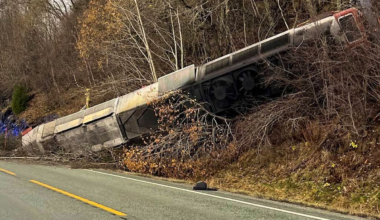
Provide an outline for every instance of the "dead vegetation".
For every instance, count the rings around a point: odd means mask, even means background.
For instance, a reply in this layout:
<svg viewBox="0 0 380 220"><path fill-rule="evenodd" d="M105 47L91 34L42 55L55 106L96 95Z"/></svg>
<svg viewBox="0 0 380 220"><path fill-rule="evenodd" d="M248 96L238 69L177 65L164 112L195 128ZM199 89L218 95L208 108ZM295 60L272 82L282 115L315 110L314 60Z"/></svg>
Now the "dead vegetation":
<svg viewBox="0 0 380 220"><path fill-rule="evenodd" d="M349 48L333 46L326 46L324 40L313 45L307 46L280 56L276 62L268 63L264 74L268 85L283 88L284 96L270 103L255 108L252 113L240 119L235 128L237 138L242 140L245 145L250 146L254 145L259 147L263 145L271 146L280 143L284 138L288 138L306 128L309 121L318 121L321 125L335 123L337 132L349 133L358 138L366 137L371 128L378 120L380 97L377 90L380 82L378 72L380 58L377 45Z"/></svg>
<svg viewBox="0 0 380 220"><path fill-rule="evenodd" d="M185 94L178 92L156 101L152 104L158 117L159 128L159 132L154 132L149 136L143 138L143 146L139 146L127 147L124 151L122 164L127 169L134 172L145 173L167 177L187 179L201 179L207 176L211 176L213 172L228 163L228 157L225 153L233 152L234 144L230 144L233 139L230 123L227 119L217 116L207 111L202 104L196 102Z"/></svg>

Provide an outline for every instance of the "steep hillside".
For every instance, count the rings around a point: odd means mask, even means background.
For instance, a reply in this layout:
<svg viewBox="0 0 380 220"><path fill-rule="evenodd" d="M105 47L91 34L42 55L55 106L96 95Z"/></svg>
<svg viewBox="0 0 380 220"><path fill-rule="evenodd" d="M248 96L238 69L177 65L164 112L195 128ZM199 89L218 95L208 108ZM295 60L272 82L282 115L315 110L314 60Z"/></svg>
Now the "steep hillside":
<svg viewBox="0 0 380 220"><path fill-rule="evenodd" d="M281 200L296 202L342 211L379 217L380 193L379 179L380 165L380 118L380 46L370 43L349 47L334 44L328 37L321 37L310 43L260 63L264 84L280 94L269 98L265 97L259 104L251 106L235 119L227 119L208 112L188 97L178 92L173 99L151 103L159 117L160 131L116 150L78 158L65 151L49 156L82 162L107 162L129 171L192 181L206 180L213 186L234 191ZM49 1L29 0L25 1L4 1L1 5L0 24L3 30L0 34L0 105L8 107L15 84L26 87L31 98L25 111L17 116L33 126L80 110L85 104L85 91L90 88L92 106L155 82L160 76L191 64L201 64L294 27L318 14L349 7L351 1L281 1L257 0L229 1L215 0L203 1L93 0L76 0L62 8L51 5ZM7 138L0 135L0 155L2 149L10 150L19 146L19 141L10 149L6 145ZM182 101L191 102L193 107L183 107Z"/></svg>

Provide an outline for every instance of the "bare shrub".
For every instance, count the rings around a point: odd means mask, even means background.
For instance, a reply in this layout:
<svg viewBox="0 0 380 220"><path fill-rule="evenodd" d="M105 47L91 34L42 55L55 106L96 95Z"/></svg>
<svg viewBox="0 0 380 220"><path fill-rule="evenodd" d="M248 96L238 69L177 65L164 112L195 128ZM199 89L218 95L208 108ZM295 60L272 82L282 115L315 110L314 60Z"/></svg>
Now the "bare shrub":
<svg viewBox="0 0 380 220"><path fill-rule="evenodd" d="M160 100L152 103L159 120L159 132L143 138L145 146L135 146L131 148L126 148L123 157L123 164L128 170L137 172L146 173L169 177L184 178L198 178L211 175L212 170L219 169L223 164L227 164L232 155L227 157L226 153L231 151L235 146L230 143L233 139L229 120L215 115L207 111L202 104L197 103L186 95L178 92Z"/></svg>
<svg viewBox="0 0 380 220"><path fill-rule="evenodd" d="M305 125L305 121L307 120L310 113L307 111L308 107L312 104L312 100L306 97L303 97L302 93L296 93L271 102L258 107L251 113L246 116L242 117L235 123L234 132L239 144L241 152L245 152L248 148L255 147L259 150L261 146L272 146L272 140L271 136L276 132L281 135L277 137L283 139L288 137L292 132L296 131ZM275 141L281 141L279 138Z"/></svg>
<svg viewBox="0 0 380 220"><path fill-rule="evenodd" d="M9 153L14 150L21 147L21 141L20 137L13 136L9 136L3 135L0 134L0 155L2 151L4 153Z"/></svg>
<svg viewBox="0 0 380 220"><path fill-rule="evenodd" d="M277 88L281 88L284 95L274 101L254 109L252 113L240 119L237 123L234 130L239 143L246 149L252 147L259 148L263 146L269 147L297 134L308 132L308 124L312 121L317 121L322 126L333 125L338 133L348 133L357 138L365 137L371 125L378 120L380 98L378 90L380 83L380 52L378 45L367 44L351 48L344 46L337 46L329 43L328 39L321 39L292 51L279 55L275 61L267 62L264 69L266 84Z"/></svg>

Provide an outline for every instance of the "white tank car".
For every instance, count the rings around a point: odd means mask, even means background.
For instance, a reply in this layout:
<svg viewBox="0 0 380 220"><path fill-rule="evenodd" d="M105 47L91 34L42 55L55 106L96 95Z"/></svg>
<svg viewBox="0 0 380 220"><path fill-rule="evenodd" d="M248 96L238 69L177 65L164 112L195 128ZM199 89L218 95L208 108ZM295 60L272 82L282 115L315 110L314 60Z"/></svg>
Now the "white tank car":
<svg viewBox="0 0 380 220"><path fill-rule="evenodd" d="M87 152L96 151L121 145L130 139L137 138L152 131L158 127L157 119L152 108L147 104L159 98L160 94L179 89L188 91L199 100L209 102L211 112L220 113L248 101L245 95L255 90L255 75L259 71L255 64L262 60L284 51L302 46L303 43L318 36L329 35L333 37L337 43L350 46L364 42L366 38L359 13L357 9L353 8L333 14L298 28L292 29L207 63L196 68L192 65L181 70L169 74L159 78L158 82L128 94L82 111L58 119L52 122L38 126L22 137L23 149L31 154L35 152L43 153L55 151L61 148L69 152L77 154L83 154Z"/></svg>

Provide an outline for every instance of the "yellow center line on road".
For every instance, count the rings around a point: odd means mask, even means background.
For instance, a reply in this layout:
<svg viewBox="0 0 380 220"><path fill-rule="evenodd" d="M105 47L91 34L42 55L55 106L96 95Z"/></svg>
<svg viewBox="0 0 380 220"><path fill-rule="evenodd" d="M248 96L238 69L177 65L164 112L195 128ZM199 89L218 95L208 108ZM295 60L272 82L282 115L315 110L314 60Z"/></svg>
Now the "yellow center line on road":
<svg viewBox="0 0 380 220"><path fill-rule="evenodd" d="M127 216L127 214L121 212L105 206L95 202L89 200L73 194L48 185L37 181L35 180L30 180L30 182L41 186L57 192L67 196L83 202L93 206L111 213L118 216Z"/></svg>
<svg viewBox="0 0 380 220"><path fill-rule="evenodd" d="M0 168L0 172L1 172L14 176L18 176L16 174L10 171Z"/></svg>

